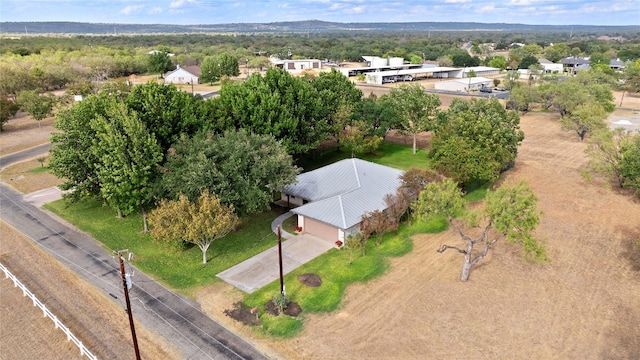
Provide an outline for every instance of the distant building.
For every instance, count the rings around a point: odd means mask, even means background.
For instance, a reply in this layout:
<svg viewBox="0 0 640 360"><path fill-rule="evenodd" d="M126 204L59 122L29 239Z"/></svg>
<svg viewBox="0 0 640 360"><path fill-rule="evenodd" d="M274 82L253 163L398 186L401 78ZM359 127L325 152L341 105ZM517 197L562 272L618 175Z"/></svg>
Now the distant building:
<svg viewBox="0 0 640 360"><path fill-rule="evenodd" d="M199 84L199 77L201 73L201 70L199 66L180 67L178 64L175 70L168 72L164 75L164 80L165 84Z"/></svg>
<svg viewBox="0 0 640 360"><path fill-rule="evenodd" d="M539 59L538 61L541 66L542 66L545 73L561 73L565 70L562 63L554 63L546 59Z"/></svg>
<svg viewBox="0 0 640 360"><path fill-rule="evenodd" d="M149 55L153 55L163 52L159 50L152 50L147 53ZM167 53L167 56L172 57L176 55L172 53Z"/></svg>
<svg viewBox="0 0 640 360"><path fill-rule="evenodd" d="M322 64L321 60L315 59L306 59L292 60L288 59L282 60L272 57L270 60L274 67L283 69L291 73L301 72L305 70L319 70L322 68Z"/></svg>
<svg viewBox="0 0 640 360"><path fill-rule="evenodd" d="M435 83L434 85L437 90L455 91L462 92L474 91L479 90L484 87L492 87L493 80L488 78L480 77L472 77L470 78L464 78L445 81Z"/></svg>
<svg viewBox="0 0 640 360"><path fill-rule="evenodd" d="M619 59L613 59L610 61L610 65L611 69L616 70L621 70L623 67L624 69L624 62L623 62Z"/></svg>
<svg viewBox="0 0 640 360"><path fill-rule="evenodd" d="M483 66L476 66L474 67L466 67L458 70L460 72L455 73L453 77L468 78L470 74L475 74L476 77L479 77L492 75L496 75L500 73L500 69L491 67Z"/></svg>

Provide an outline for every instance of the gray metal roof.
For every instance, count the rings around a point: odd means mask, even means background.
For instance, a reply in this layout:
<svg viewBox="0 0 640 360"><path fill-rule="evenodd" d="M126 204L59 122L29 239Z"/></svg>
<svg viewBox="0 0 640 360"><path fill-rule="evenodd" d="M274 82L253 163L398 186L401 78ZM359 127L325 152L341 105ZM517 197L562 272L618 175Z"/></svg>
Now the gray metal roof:
<svg viewBox="0 0 640 360"><path fill-rule="evenodd" d="M347 229L360 222L363 215L376 210L383 210L387 207L383 198L388 194L394 194L401 183L400 177L403 171L355 158L342 160L307 173L299 174L297 183L286 187L282 192L311 201L311 202L291 210L294 213L315 219L342 229Z"/></svg>

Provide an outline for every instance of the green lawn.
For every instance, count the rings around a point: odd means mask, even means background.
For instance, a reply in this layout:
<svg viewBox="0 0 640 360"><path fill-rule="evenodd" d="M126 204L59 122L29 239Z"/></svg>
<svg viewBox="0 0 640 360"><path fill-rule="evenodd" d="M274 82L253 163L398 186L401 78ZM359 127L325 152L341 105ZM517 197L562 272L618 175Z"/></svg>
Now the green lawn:
<svg viewBox="0 0 640 360"><path fill-rule="evenodd" d="M362 159L402 170L406 170L413 167L422 168L429 168L429 163L426 150L422 149L418 149L416 154L413 154L411 145L407 145L388 142L383 142L375 154L356 154L356 157ZM344 159L351 157L351 151L339 151L335 148L331 148L317 154L301 157L295 163L305 171L309 171L335 162Z"/></svg>
<svg viewBox="0 0 640 360"><path fill-rule="evenodd" d="M173 249L153 241L150 235L141 233L143 229L142 216L132 215L122 219L117 219L115 211L97 201L88 200L67 206L63 199L46 205L46 208L75 225L101 242L108 251L127 249L134 253L133 263L144 272L174 289L187 290L219 281L216 274L277 244L277 236L271 232L270 225L274 218L283 213L283 209L277 208L254 215L242 221L238 231L212 243L207 253L208 264L202 264L202 254L198 246L192 246L182 251Z"/></svg>

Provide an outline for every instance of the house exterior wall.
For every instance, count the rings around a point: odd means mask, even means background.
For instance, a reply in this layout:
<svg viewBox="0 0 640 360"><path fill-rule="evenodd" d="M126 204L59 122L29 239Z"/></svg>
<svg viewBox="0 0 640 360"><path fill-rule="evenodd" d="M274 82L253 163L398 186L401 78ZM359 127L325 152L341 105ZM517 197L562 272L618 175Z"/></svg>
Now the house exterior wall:
<svg viewBox="0 0 640 360"><path fill-rule="evenodd" d="M288 71L301 71L309 69L321 69L321 64L320 60L285 60L283 64L284 69Z"/></svg>
<svg viewBox="0 0 640 360"><path fill-rule="evenodd" d="M304 225L302 227L304 232L309 233L318 237L324 239L333 243L339 239L339 229L335 227L308 217L307 218L303 218Z"/></svg>
<svg viewBox="0 0 640 360"><path fill-rule="evenodd" d="M192 74L182 69L178 69L165 77L165 84L192 84L190 83L198 84L199 80L198 76Z"/></svg>
<svg viewBox="0 0 640 360"><path fill-rule="evenodd" d="M551 63L549 64L542 64L544 71L548 73L554 73L552 72L562 73L564 70L564 68L562 64Z"/></svg>
<svg viewBox="0 0 640 360"><path fill-rule="evenodd" d="M304 203L304 199L286 194L287 193L281 193L281 200L286 202L287 200L290 205L299 206L303 205Z"/></svg>

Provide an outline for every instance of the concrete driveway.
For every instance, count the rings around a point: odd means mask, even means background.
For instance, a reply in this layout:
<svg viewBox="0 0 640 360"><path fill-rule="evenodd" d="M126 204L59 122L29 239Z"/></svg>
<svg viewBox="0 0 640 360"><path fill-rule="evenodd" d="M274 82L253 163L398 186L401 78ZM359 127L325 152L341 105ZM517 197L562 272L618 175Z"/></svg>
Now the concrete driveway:
<svg viewBox="0 0 640 360"><path fill-rule="evenodd" d="M251 293L276 280L279 278L278 245L275 246L216 275L219 278L245 292ZM319 238L309 234L302 234L293 237L287 240L282 243L283 267L283 273L286 274L324 253L334 246L331 242Z"/></svg>

